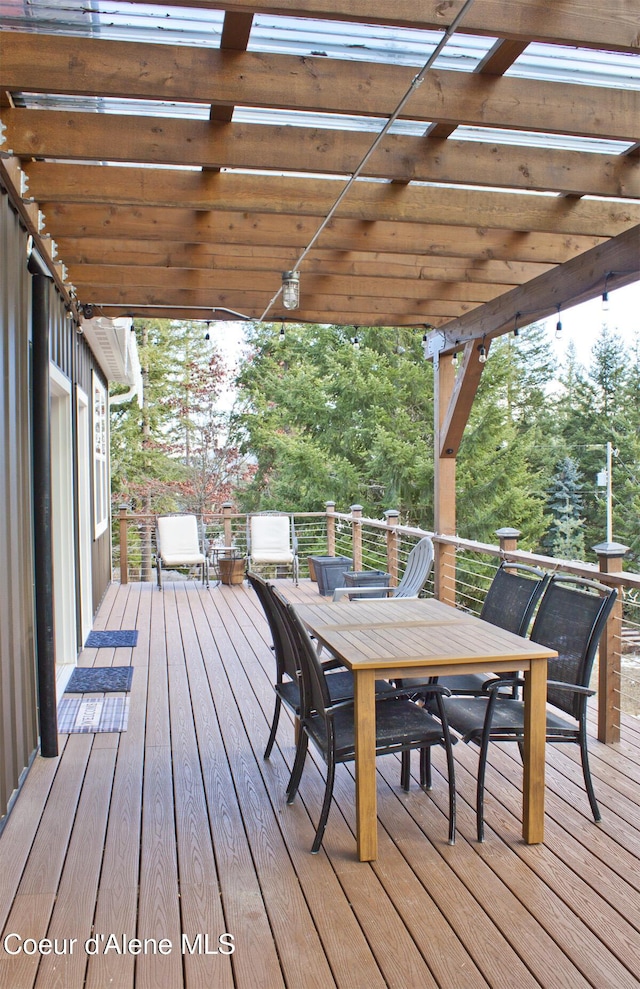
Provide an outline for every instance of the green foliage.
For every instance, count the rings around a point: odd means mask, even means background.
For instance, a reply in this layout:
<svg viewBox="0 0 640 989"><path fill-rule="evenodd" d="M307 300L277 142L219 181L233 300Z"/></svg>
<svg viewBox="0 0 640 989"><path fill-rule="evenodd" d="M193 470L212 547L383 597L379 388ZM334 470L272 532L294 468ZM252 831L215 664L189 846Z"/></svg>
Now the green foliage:
<svg viewBox="0 0 640 989"><path fill-rule="evenodd" d="M329 498L343 504L361 503L367 513L380 514L386 507L399 507L406 519L424 514L415 492L432 501L432 368L423 362L419 339L412 334L377 331L359 331L360 348L352 347L348 334L340 326L290 326L283 341L279 340L279 326L255 327L252 338L253 354L240 373L241 402L234 421L235 435L245 452L250 451L257 459L257 472L243 503L249 509L286 506L299 511L312 511ZM406 352L398 353L400 339Z"/></svg>

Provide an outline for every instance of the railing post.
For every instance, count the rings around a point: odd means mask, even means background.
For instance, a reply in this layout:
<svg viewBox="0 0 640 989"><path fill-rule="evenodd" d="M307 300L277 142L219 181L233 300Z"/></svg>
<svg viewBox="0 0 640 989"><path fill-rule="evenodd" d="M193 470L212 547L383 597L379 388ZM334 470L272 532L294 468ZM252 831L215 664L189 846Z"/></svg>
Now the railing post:
<svg viewBox="0 0 640 989"><path fill-rule="evenodd" d="M232 527L231 512L233 507L231 502L226 502L222 503L224 539L224 547L231 547L232 543Z"/></svg>
<svg viewBox="0 0 640 989"><path fill-rule="evenodd" d="M335 502L331 501L325 502L326 516L327 548L327 555L332 556L336 556L335 549Z"/></svg>
<svg viewBox="0 0 640 989"><path fill-rule="evenodd" d="M362 505L351 505L352 527L352 545L353 567L354 571L360 571L362 568L362 528L361 524L362 512Z"/></svg>
<svg viewBox="0 0 640 989"><path fill-rule="evenodd" d="M516 551L518 544L518 539L521 535L520 531L514 528L505 527L495 531L495 534L499 540L500 550L502 555Z"/></svg>
<svg viewBox="0 0 640 989"><path fill-rule="evenodd" d="M120 580L121 584L128 584L128 525L127 521L128 507L127 503L119 505L119 529L120 551Z"/></svg>
<svg viewBox="0 0 640 989"><path fill-rule="evenodd" d="M398 582L398 535L397 528L399 516L399 510L390 509L384 512L387 522L386 542L387 556L387 570L390 575L390 586L396 586Z"/></svg>
<svg viewBox="0 0 640 989"><path fill-rule="evenodd" d="M598 696L598 738L601 742L609 744L619 742L620 736L621 650L623 601L620 587L618 595L599 645ZM606 542L593 547L598 557L599 571L604 574L618 573L622 571L622 560L629 547L613 542Z"/></svg>

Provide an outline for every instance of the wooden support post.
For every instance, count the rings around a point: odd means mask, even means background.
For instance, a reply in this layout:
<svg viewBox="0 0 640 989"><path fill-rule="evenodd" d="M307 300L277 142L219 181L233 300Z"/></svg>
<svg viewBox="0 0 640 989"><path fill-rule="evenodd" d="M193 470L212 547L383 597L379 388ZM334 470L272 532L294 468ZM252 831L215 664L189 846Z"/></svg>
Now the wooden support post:
<svg viewBox="0 0 640 989"><path fill-rule="evenodd" d="M361 523L362 513L362 505L351 505L352 527L352 547L353 567L354 571L360 571L362 568L362 527Z"/></svg>
<svg viewBox="0 0 640 989"><path fill-rule="evenodd" d="M391 509L384 512L387 522L386 544L387 556L387 570L390 575L390 586L397 586L398 580L398 534L397 529L399 514L397 510Z"/></svg>
<svg viewBox="0 0 640 989"><path fill-rule="evenodd" d="M456 451L448 450L441 451L441 435L454 389L457 371L448 357L434 362L434 527L436 534L456 535ZM435 547L434 574L435 596L446 603L455 605L456 597L456 581L455 574L456 560L455 547L436 542Z"/></svg>
<svg viewBox="0 0 640 989"><path fill-rule="evenodd" d="M224 539L224 547L232 547L232 523L231 518L232 502L225 502L222 504Z"/></svg>
<svg viewBox="0 0 640 989"><path fill-rule="evenodd" d="M513 528L505 527L495 531L495 534L499 540L501 555L505 556L510 552L514 552L517 550L518 542L521 532Z"/></svg>
<svg viewBox="0 0 640 989"><path fill-rule="evenodd" d="M327 546L327 555L332 556L336 556L335 547L335 502L331 501L325 502L326 516Z"/></svg>
<svg viewBox="0 0 640 989"><path fill-rule="evenodd" d="M120 551L120 580L121 584L128 584L128 525L127 521L128 505L123 504L119 506L119 529Z"/></svg>
<svg viewBox="0 0 640 989"><path fill-rule="evenodd" d="M618 588L618 596L599 644L598 697L598 739L602 742L609 744L620 741L621 648L622 632L622 588ZM606 542L593 547L598 557L599 569L604 575L622 572L622 560L629 547L613 542Z"/></svg>

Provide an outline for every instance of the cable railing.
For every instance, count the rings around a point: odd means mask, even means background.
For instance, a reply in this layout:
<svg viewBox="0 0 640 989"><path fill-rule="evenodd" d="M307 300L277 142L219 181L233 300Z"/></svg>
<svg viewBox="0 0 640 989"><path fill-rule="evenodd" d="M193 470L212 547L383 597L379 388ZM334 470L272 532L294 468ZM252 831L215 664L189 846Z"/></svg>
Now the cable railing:
<svg viewBox="0 0 640 989"><path fill-rule="evenodd" d="M389 584L396 585L404 571L410 550L425 534L433 537L435 552L433 571L422 593L477 614L501 560L524 562L549 571L561 570L570 574L599 580L618 589L619 595L600 646L598 668L594 674L594 686L598 691L598 738L609 743L619 739L623 713L638 719L625 722L625 730L640 730L640 574L622 571L623 548L609 543L598 548L598 564L556 559L518 549L518 531L510 529L497 530L498 544L487 544L399 524L399 512L386 511L384 519L363 518L361 506L353 505L348 513L336 512L334 502L328 502L323 512L291 513L297 537L301 579L310 577L309 557L346 557L355 571L377 570L389 575ZM136 580L148 581L155 579L155 515L131 514L124 505L115 517L113 546L114 578L124 583ZM198 517L207 546L232 548L240 558L246 554L247 514L234 512L229 503L218 513L205 513Z"/></svg>

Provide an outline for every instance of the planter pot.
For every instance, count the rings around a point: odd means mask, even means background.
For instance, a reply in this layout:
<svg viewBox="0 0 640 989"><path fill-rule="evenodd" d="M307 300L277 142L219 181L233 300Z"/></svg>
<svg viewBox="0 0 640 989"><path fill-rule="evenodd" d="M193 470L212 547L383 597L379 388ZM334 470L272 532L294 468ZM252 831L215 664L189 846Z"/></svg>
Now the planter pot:
<svg viewBox="0 0 640 989"><path fill-rule="evenodd" d="M344 573L352 567L352 558L340 556L333 557L329 556L314 556L308 558L310 564L313 568L318 585L319 593L324 596L332 595L334 588L344 586Z"/></svg>
<svg viewBox="0 0 640 989"><path fill-rule="evenodd" d="M389 586L391 574L378 570L368 570L366 571L347 571L344 575L344 586L349 587L372 587L379 586L383 588ZM386 597L386 591L381 591L380 595L374 595L381 597ZM359 595L352 595L353 599ZM370 594L366 598L374 596Z"/></svg>
<svg viewBox="0 0 640 989"><path fill-rule="evenodd" d="M246 566L246 562L244 558L227 558L221 557L218 562L218 565L221 583L229 585L236 584L242 584L244 580Z"/></svg>

